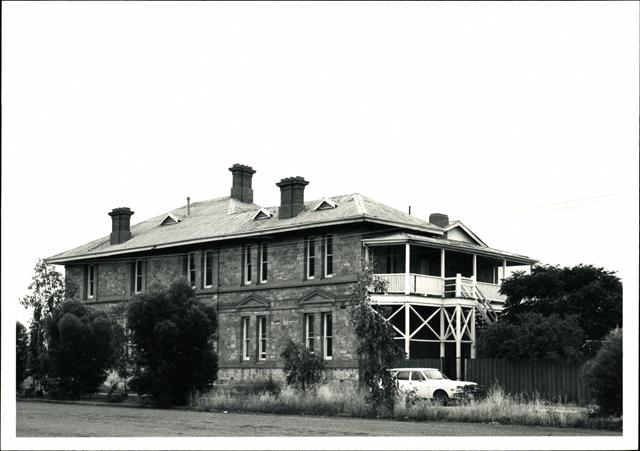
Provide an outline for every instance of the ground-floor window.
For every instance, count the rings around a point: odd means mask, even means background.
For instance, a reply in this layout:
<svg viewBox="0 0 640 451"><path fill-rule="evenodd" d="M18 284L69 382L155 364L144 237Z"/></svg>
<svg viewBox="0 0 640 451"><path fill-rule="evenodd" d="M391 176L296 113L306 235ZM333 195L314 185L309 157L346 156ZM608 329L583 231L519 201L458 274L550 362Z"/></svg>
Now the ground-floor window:
<svg viewBox="0 0 640 451"><path fill-rule="evenodd" d="M304 314L305 340L305 344L306 348L313 352L314 352L315 333L314 332L314 314Z"/></svg>
<svg viewBox="0 0 640 451"><path fill-rule="evenodd" d="M250 360L249 352L250 346L249 323L250 317L243 317L241 321L242 327L242 360Z"/></svg>
<svg viewBox="0 0 640 451"><path fill-rule="evenodd" d="M266 316L257 316L258 326L258 360L265 360L267 356L267 320Z"/></svg>
<svg viewBox="0 0 640 451"><path fill-rule="evenodd" d="M333 334L332 313L323 313L323 349L324 359L328 360L332 359L333 347Z"/></svg>

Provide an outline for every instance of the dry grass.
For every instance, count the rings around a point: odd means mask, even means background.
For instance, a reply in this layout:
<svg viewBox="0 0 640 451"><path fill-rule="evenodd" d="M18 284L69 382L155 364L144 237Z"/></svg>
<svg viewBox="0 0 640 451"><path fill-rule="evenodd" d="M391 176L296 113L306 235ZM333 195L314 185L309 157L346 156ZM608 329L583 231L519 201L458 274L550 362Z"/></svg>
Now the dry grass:
<svg viewBox="0 0 640 451"><path fill-rule="evenodd" d="M511 397L498 388L491 388L485 398L455 405L442 406L427 400L416 400L399 395L393 412L381 410L374 411L365 401L365 394L356 384L331 382L303 394L291 388L255 390L239 390L233 386L219 386L210 392L193 396L191 400L192 407L208 411L255 412L270 413L336 416L345 415L356 417L378 417L409 421L442 421L561 427L571 427L616 430L622 430L622 418L591 418L587 409L539 400L524 400Z"/></svg>

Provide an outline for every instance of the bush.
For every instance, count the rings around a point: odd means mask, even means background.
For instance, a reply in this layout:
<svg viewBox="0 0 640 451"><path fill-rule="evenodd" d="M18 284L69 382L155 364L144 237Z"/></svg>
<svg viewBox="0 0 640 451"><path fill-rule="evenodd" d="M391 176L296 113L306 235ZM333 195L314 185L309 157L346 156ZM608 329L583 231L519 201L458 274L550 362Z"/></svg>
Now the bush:
<svg viewBox="0 0 640 451"><path fill-rule="evenodd" d="M26 329L20 322L16 322L16 390L19 391L22 383L26 377L27 373L28 352L28 337Z"/></svg>
<svg viewBox="0 0 640 451"><path fill-rule="evenodd" d="M48 342L48 348L46 356L46 363L51 393L53 397L72 398L96 393L107 376L107 371L110 365L114 347L112 322L106 314L88 307L81 302L73 301L67 301L57 308L47 322Z"/></svg>
<svg viewBox="0 0 640 451"><path fill-rule="evenodd" d="M490 325L484 330L480 332L478 339L478 350L480 355L484 357L512 359L552 360L561 362L582 360L582 354L581 348L584 342L584 333L580 326L576 315L568 315L563 318L555 314L544 316L538 313L522 313L499 321Z"/></svg>
<svg viewBox="0 0 640 451"><path fill-rule="evenodd" d="M140 395L149 395L155 404L161 406L182 405L186 404L190 393L196 390L202 391L210 389L217 376L217 356L213 350L212 341L216 328L216 314L214 308L199 301L195 296L194 290L184 281L178 281L165 290L154 289L147 293L137 296L130 304L127 311L127 323L131 332L134 366L131 388Z"/></svg>
<svg viewBox="0 0 640 451"><path fill-rule="evenodd" d="M324 376L325 364L323 360L305 347L298 348L291 340L281 355L285 361L284 370L287 374L286 379L287 383L304 392L308 388L316 385L321 382Z"/></svg>
<svg viewBox="0 0 640 451"><path fill-rule="evenodd" d="M594 358L590 360L585 364L584 371L585 381L589 390L594 397L600 409L600 414L605 415L622 415L622 329L614 329L608 335Z"/></svg>

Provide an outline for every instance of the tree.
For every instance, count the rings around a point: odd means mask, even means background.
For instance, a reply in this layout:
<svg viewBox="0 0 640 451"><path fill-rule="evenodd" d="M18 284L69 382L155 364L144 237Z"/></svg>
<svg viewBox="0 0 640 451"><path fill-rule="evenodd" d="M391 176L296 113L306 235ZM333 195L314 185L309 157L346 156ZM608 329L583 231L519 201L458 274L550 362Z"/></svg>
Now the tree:
<svg viewBox="0 0 640 451"><path fill-rule="evenodd" d="M288 385L291 385L305 392L307 388L314 386L322 381L325 369L325 363L322 359L304 346L298 348L293 341L290 341L281 355L285 361L284 370L287 374L286 379Z"/></svg>
<svg viewBox="0 0 640 451"><path fill-rule="evenodd" d="M587 362L583 369L586 384L597 403L600 408L600 413L604 415L622 415L622 385L623 381L622 368L622 329L616 328L608 334L595 357Z"/></svg>
<svg viewBox="0 0 640 451"><path fill-rule="evenodd" d="M501 291L507 297L502 318L509 321L515 316L525 313L538 313L545 316L556 314L562 318L569 315L576 315L578 323L584 332L586 340L600 340L612 329L622 324L622 285L619 278L612 272L588 265L561 268L556 266L541 265L532 267L531 274L516 273L502 283Z"/></svg>
<svg viewBox="0 0 640 451"><path fill-rule="evenodd" d="M28 357L28 337L26 328L20 322L16 322L16 390L19 390L22 383L26 377Z"/></svg>
<svg viewBox="0 0 640 451"><path fill-rule="evenodd" d="M511 316L509 320L501 320L488 326L478 337L478 352L485 357L512 359L524 359L566 361L579 361L583 356L581 349L584 342L584 332L578 324L576 315L568 315L563 318L554 313L546 317L539 313L523 313L519 315Z"/></svg>
<svg viewBox="0 0 640 451"><path fill-rule="evenodd" d="M352 304L349 312L350 320L354 328L358 343L357 352L360 358L362 367L361 377L363 382L368 389L368 402L375 408L383 406L392 411L394 407L397 383L389 371L395 360L403 356L403 351L398 347L394 338L394 331L391 325L384 318L386 307L379 306L377 312L372 305L369 292L384 292L386 288L383 280L375 277L371 268L366 264L354 287L352 294Z"/></svg>
<svg viewBox="0 0 640 451"><path fill-rule="evenodd" d="M130 304L127 310L127 321L131 334L134 362L134 375L130 387L140 395L150 395L157 405L165 406L186 404L189 394L196 389L202 391L210 388L217 377L217 355L213 352L212 341L217 325L215 309L199 301L195 296L193 288L185 281L180 280L166 289L153 288L150 292L139 295Z"/></svg>
<svg viewBox="0 0 640 451"><path fill-rule="evenodd" d="M106 313L93 309L78 301L67 301L55 310L47 322L48 347L46 360L51 391L54 397L73 398L96 393L101 385L105 380L114 355L113 325L111 320Z"/></svg>
<svg viewBox="0 0 640 451"><path fill-rule="evenodd" d="M40 259L35 266L32 281L28 288L31 292L20 300L21 305L32 310L32 317L29 327L29 350L28 375L32 376L35 383L41 384L45 377L46 331L46 320L52 313L65 299L73 297L77 287L70 283L65 285L62 275L51 265Z"/></svg>

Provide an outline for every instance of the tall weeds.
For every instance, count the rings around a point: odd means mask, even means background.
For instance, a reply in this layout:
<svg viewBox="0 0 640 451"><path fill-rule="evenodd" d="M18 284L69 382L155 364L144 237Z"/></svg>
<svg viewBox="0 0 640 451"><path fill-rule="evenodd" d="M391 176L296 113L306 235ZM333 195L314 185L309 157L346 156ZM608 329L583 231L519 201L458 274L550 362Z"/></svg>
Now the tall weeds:
<svg viewBox="0 0 640 451"><path fill-rule="evenodd" d="M622 430L622 418L590 418L588 409L557 403L551 403L537 399L520 399L507 395L501 388L491 388L484 398L454 405L445 406L439 405L429 400L421 400L401 395L397 397L394 410L382 409L374 409L366 403L366 393L355 384L331 382L302 393L287 386L280 390L270 389L246 390L240 391L232 386L219 386L210 392L193 396L191 400L191 407L209 411L260 412L265 413L363 417L376 417L410 421L435 421L468 422L538 426L591 428L598 429Z"/></svg>

